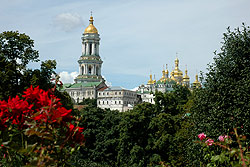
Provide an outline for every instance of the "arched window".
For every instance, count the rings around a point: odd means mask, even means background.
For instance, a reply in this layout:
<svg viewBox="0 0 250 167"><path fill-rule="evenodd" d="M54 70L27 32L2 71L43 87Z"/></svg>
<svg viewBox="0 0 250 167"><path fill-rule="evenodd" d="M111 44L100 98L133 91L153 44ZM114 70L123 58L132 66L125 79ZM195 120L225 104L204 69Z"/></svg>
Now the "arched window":
<svg viewBox="0 0 250 167"><path fill-rule="evenodd" d="M82 76L84 73L84 66L81 67L82 71Z"/></svg>
<svg viewBox="0 0 250 167"><path fill-rule="evenodd" d="M92 69L90 65L88 68L88 72L90 76L92 73Z"/></svg>
<svg viewBox="0 0 250 167"><path fill-rule="evenodd" d="M92 53L92 43L90 43L89 46L89 55L93 54Z"/></svg>

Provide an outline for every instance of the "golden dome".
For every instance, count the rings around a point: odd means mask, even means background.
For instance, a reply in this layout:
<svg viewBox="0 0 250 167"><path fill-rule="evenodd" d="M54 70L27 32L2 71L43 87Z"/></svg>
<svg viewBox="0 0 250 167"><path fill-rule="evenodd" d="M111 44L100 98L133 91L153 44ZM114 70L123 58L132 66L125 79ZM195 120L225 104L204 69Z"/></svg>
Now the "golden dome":
<svg viewBox="0 0 250 167"><path fill-rule="evenodd" d="M174 77L182 77L183 76L183 72L179 69L179 62L178 58L176 58L175 63L175 69L171 72L173 72Z"/></svg>
<svg viewBox="0 0 250 167"><path fill-rule="evenodd" d="M154 81L152 79L152 74L150 74L150 78L148 82L149 85L154 84Z"/></svg>
<svg viewBox="0 0 250 167"><path fill-rule="evenodd" d="M155 74L154 77L153 83L155 84L156 83Z"/></svg>
<svg viewBox="0 0 250 167"><path fill-rule="evenodd" d="M187 68L185 71L185 76L183 77L183 81L188 81L189 83L189 79L190 79L188 75L187 74Z"/></svg>
<svg viewBox="0 0 250 167"><path fill-rule="evenodd" d="M198 74L196 74L195 78L197 79L193 82L193 86L197 88L202 86L201 85L201 84L198 80Z"/></svg>
<svg viewBox="0 0 250 167"><path fill-rule="evenodd" d="M165 74L168 75L169 73L169 72L167 68L167 64L166 63L166 67Z"/></svg>
<svg viewBox="0 0 250 167"><path fill-rule="evenodd" d="M93 24L93 20L94 21L92 16L91 15L89 22L89 26L85 29L84 34L91 33L93 33L98 34L98 30L96 28Z"/></svg>
<svg viewBox="0 0 250 167"><path fill-rule="evenodd" d="M161 82L166 82L165 72L164 68L162 72L162 77L160 79Z"/></svg>
<svg viewBox="0 0 250 167"><path fill-rule="evenodd" d="M176 81L175 77L174 76L174 71L172 71L171 74L171 80Z"/></svg>

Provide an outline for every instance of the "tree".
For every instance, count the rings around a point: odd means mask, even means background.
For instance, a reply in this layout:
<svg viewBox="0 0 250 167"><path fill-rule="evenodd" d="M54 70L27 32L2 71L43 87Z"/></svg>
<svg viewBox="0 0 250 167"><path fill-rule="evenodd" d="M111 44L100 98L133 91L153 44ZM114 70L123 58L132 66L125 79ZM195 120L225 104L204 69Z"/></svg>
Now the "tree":
<svg viewBox="0 0 250 167"><path fill-rule="evenodd" d="M184 109L184 105L187 103L190 92L187 88L177 85L172 92L163 93L159 92L156 93L155 101L155 105L145 103L138 105L132 110L124 113L121 121L119 125L120 129L120 136L118 148L118 155L117 162L118 166L156 166L162 163L170 164L176 166L176 164L173 160L177 160L176 156L183 156L183 152L175 150L179 149L181 150L185 149L185 146L180 144L186 136L184 137L180 136L186 127L188 123L185 124L183 118L186 112ZM185 163L181 163L182 167Z"/></svg>
<svg viewBox="0 0 250 167"><path fill-rule="evenodd" d="M210 64L208 68L208 71L205 76L204 88L197 89L194 93L194 104L192 109L193 119L195 126L193 130L197 134L203 132L212 138L216 138L219 135L227 134L233 130L233 128L238 128L240 134L247 135L248 141L250 138L250 134L249 130L250 126L250 94L249 96L250 88L250 28L243 24L242 29L238 28L233 31L231 31L229 27L224 35L220 54L215 52L214 63Z"/></svg>
<svg viewBox="0 0 250 167"><path fill-rule="evenodd" d="M219 133L228 133L228 129L231 129L235 127L243 127L242 129L244 134L249 133L250 123L249 119L250 115L250 97L248 92L250 92L250 28L243 24L242 31L238 28L232 33L228 27L228 32L224 34L224 41L220 53L218 53L214 59L214 63L210 65L208 69L209 71L206 75L204 89L201 89L196 92L194 102L195 104L193 109L196 126L199 130L199 132L206 130L208 135L216 135Z"/></svg>
<svg viewBox="0 0 250 167"><path fill-rule="evenodd" d="M84 120L80 124L80 126L85 126L84 135L86 140L84 148L82 147L72 160L78 166L115 166L117 154L117 146L119 138L119 131L118 126L121 119L121 113L118 111L105 110L98 108L93 104L89 103L85 108L78 112L79 116Z"/></svg>
<svg viewBox="0 0 250 167"><path fill-rule="evenodd" d="M28 36L24 34L20 34L19 32L9 31L0 34L0 65L1 63L0 72L1 79L0 84L1 85L0 92L0 99L6 99L10 96L14 96L18 93L20 93L24 90L20 83L20 78L21 78L23 74L22 74L26 69L27 64L30 62L35 62L39 61L38 58L38 51L37 51L33 49L34 45L34 41Z"/></svg>
<svg viewBox="0 0 250 167"><path fill-rule="evenodd" d="M23 92L22 99L18 96L8 99L8 101L0 101L0 155L1 159L0 160L1 166L22 166L26 165L31 166L65 166L69 166L70 163L68 158L73 151L77 149L78 144L82 145L84 141L83 128L76 126L79 122L76 118L71 116L71 109L68 110L63 107L60 99L53 95L53 90L45 91L38 87L34 88L32 86Z"/></svg>
<svg viewBox="0 0 250 167"><path fill-rule="evenodd" d="M38 86L44 90L48 90L54 87L54 83L51 83L52 75L56 75L55 69L56 69L56 60L48 60L41 62L41 66L40 69L27 69L27 65L31 62L35 62L39 61L38 56L38 51L34 50L34 42L28 35L22 34L17 31L7 31L0 34L0 78L1 76L0 85L0 100L6 100L10 97L13 97L17 95L21 95L23 91L33 85L34 87ZM54 91L55 95L62 99L62 105L68 109L73 109L73 104L68 94L65 92L62 93L56 90Z"/></svg>

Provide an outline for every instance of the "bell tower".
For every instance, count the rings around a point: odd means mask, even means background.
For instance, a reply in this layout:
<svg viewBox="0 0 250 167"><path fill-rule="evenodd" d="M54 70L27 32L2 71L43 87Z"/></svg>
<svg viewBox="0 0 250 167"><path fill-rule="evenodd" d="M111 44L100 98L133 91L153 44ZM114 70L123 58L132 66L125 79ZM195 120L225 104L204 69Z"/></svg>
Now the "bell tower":
<svg viewBox="0 0 250 167"><path fill-rule="evenodd" d="M83 34L82 41L82 54L79 60L78 59L79 67L79 75L76 77L75 82L77 83L81 83L81 82L85 83L90 82L100 82L104 81L104 80L101 75L101 68L103 61L102 61L100 56L99 55L99 50L100 38L97 30L93 23L94 21L91 13L88 27L85 30Z"/></svg>

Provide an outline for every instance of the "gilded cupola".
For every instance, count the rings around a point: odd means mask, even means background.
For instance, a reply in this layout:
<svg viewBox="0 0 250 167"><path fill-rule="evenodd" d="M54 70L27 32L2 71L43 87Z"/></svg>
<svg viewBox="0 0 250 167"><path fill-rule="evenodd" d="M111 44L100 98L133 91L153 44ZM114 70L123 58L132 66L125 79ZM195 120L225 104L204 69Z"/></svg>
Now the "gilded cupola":
<svg viewBox="0 0 250 167"><path fill-rule="evenodd" d="M86 29L85 28L84 34L93 33L91 34L95 33L93 34L98 34L98 30L96 28L93 24L93 20L94 21L92 16L90 16L89 25Z"/></svg>
<svg viewBox="0 0 250 167"><path fill-rule="evenodd" d="M166 78L168 78L169 72L167 68L167 64L166 63L166 67L165 74Z"/></svg>
<svg viewBox="0 0 250 167"><path fill-rule="evenodd" d="M175 63L175 68L173 72L174 73L174 77L182 77L183 76L183 72L179 69L179 62L178 58L176 58Z"/></svg>
<svg viewBox="0 0 250 167"><path fill-rule="evenodd" d="M196 74L195 78L196 78L194 82L193 83L193 87L197 87L195 88L201 87L201 84L198 80L198 74Z"/></svg>
<svg viewBox="0 0 250 167"><path fill-rule="evenodd" d="M189 82L190 79L188 75L187 74L188 70L187 72L187 68L186 68L184 77L183 78L183 82Z"/></svg>
<svg viewBox="0 0 250 167"><path fill-rule="evenodd" d="M154 77L153 83L155 84L156 83L155 74Z"/></svg>
<svg viewBox="0 0 250 167"><path fill-rule="evenodd" d="M154 81L152 79L152 74L150 74L150 78L148 82L148 85L150 85L154 84Z"/></svg>
<svg viewBox="0 0 250 167"><path fill-rule="evenodd" d="M162 72L162 77L160 79L161 82L166 82L165 72L164 68Z"/></svg>

